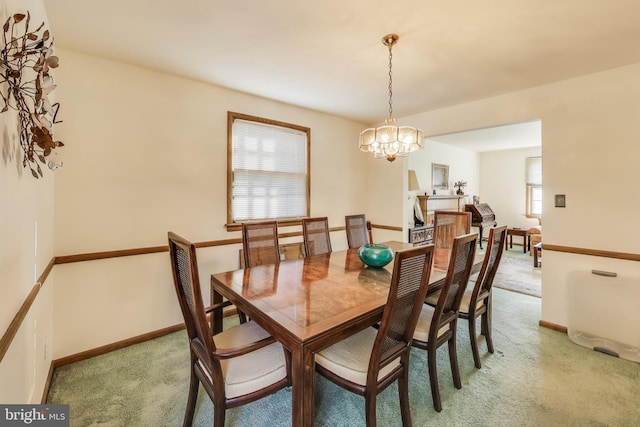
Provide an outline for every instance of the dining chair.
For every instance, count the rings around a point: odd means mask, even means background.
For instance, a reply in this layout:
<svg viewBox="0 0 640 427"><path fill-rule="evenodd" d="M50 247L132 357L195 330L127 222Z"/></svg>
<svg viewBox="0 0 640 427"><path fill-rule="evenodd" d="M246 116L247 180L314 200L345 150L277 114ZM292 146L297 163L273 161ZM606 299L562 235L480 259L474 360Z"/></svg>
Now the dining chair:
<svg viewBox="0 0 640 427"><path fill-rule="evenodd" d="M277 221L263 221L259 222L242 223L242 235L244 267L253 267L265 264L272 264L280 262L280 252L278 234Z"/></svg>
<svg viewBox="0 0 640 427"><path fill-rule="evenodd" d="M225 419L226 409L236 407L254 401L278 391L290 384L288 355L282 346L255 322L242 323L213 336L207 320L207 313L224 307L228 302L215 305L205 309L202 298L196 255L195 245L177 234L169 231L168 238L174 285L187 330L190 352L190 381L188 397L183 426L192 426L199 387L202 384L213 403L214 412L213 425L223 427Z"/></svg>
<svg viewBox="0 0 640 427"><path fill-rule="evenodd" d="M469 234L471 230L471 219L472 217L470 212L452 211L434 211L434 221L433 242L436 248L434 262L435 268L444 269L448 268L454 238L461 235Z"/></svg>
<svg viewBox="0 0 640 427"><path fill-rule="evenodd" d="M485 336L489 353L494 353L491 331L492 311L492 284L503 254L506 237L507 226L501 226L490 229L489 239L482 266L475 282L465 290L461 303L458 317L468 320L470 342L472 350L475 366L481 369L481 364L476 333L476 319L481 316L481 335Z"/></svg>
<svg viewBox="0 0 640 427"><path fill-rule="evenodd" d="M412 346L427 350L427 361L432 397L435 410L440 413L442 406L437 375L437 349L446 343L448 344L449 356L454 384L456 388L461 389L461 381L457 357L456 336L458 313L460 306L470 275L474 260L478 236L477 232L453 238L453 244L451 257L444 284L441 290L435 307L424 303L419 318L413 337Z"/></svg>
<svg viewBox="0 0 640 427"><path fill-rule="evenodd" d="M502 256L507 233L507 226L501 226L490 229L487 248L481 268L475 280L471 279L462 299L458 318L468 319L470 342L475 366L481 369L481 364L476 333L476 319L481 316L481 335L485 336L489 353L493 353L494 351L491 333L492 307L492 284ZM427 297L426 302L434 307L438 303L439 292Z"/></svg>
<svg viewBox="0 0 640 427"><path fill-rule="evenodd" d="M366 426L376 426L376 396L384 389L397 380L403 426L411 426L411 420L408 391L410 350L413 333L427 290L433 258L433 245L429 245L396 252L393 270L387 302L378 328L369 327L315 354L316 371L334 383L352 392L365 397Z"/></svg>
<svg viewBox="0 0 640 427"><path fill-rule="evenodd" d="M346 231L348 246L350 248L358 248L366 244L371 243L370 231L364 214L358 214L356 215L349 215L345 216Z"/></svg>
<svg viewBox="0 0 640 427"><path fill-rule="evenodd" d="M242 234L243 254L241 268L248 268L268 264L274 264L280 262L280 249L278 235L277 221L266 221L242 223ZM240 310L237 310L241 323L246 322L248 316Z"/></svg>
<svg viewBox="0 0 640 427"><path fill-rule="evenodd" d="M327 217L318 217L316 218L303 218L302 221L303 237L306 255L309 256L331 253L332 251Z"/></svg>

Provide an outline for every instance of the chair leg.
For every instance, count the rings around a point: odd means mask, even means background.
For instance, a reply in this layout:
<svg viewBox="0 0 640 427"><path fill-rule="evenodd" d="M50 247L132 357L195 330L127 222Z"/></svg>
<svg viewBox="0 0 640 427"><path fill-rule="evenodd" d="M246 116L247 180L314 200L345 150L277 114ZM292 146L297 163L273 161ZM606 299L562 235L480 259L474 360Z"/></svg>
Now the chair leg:
<svg viewBox="0 0 640 427"><path fill-rule="evenodd" d="M461 379L457 357L456 334L455 333L455 329L452 338L448 342L449 355L454 385L457 389L461 389L462 385L461 383ZM451 327L455 328L457 326L455 324Z"/></svg>
<svg viewBox="0 0 640 427"><path fill-rule="evenodd" d="M483 333L486 339L487 346L489 353L494 353L494 349L492 340L491 327L491 317L489 312L485 312L482 316L481 320Z"/></svg>
<svg viewBox="0 0 640 427"><path fill-rule="evenodd" d="M191 372L189 390L188 397L183 424L184 427L191 427L193 422L199 387L199 380L192 368ZM193 359L191 363L195 363Z"/></svg>
<svg viewBox="0 0 640 427"><path fill-rule="evenodd" d="M437 371L436 357L437 349L434 344L429 344L427 351L428 367L431 390L434 408L437 412L442 412L442 407L438 384Z"/></svg>
<svg viewBox="0 0 640 427"><path fill-rule="evenodd" d="M398 380L398 387L400 402L402 421L403 427L410 427L412 424L411 419L409 399L408 389L409 377L409 359L407 356L404 366L403 373Z"/></svg>
<svg viewBox="0 0 640 427"><path fill-rule="evenodd" d="M482 316L481 323L482 332L486 339L488 349L489 353L494 353L494 348L492 340L492 299L490 295L486 303L487 304L486 309Z"/></svg>
<svg viewBox="0 0 640 427"><path fill-rule="evenodd" d="M367 390L365 394L365 403L366 427L376 427L377 424L376 419L376 390Z"/></svg>
<svg viewBox="0 0 640 427"><path fill-rule="evenodd" d="M475 313L469 313L468 323L469 329L469 333L472 351L475 367L479 369L481 368L481 363L478 346L476 331L476 320Z"/></svg>
<svg viewBox="0 0 640 427"><path fill-rule="evenodd" d="M224 427L225 423L226 408L223 402L217 402L213 401L214 409L214 413L213 426L216 427Z"/></svg>

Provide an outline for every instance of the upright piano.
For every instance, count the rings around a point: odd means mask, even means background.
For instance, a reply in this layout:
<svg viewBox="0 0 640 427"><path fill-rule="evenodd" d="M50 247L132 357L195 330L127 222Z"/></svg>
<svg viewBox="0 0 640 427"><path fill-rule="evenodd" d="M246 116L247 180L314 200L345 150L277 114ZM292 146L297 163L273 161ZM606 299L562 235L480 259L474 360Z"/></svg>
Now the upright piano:
<svg viewBox="0 0 640 427"><path fill-rule="evenodd" d="M480 203L478 204L465 204L465 211L472 213L472 221L471 226L479 228L479 235L480 247L482 250L483 227L493 227L497 225L497 222L495 218L495 214L488 204L484 203Z"/></svg>

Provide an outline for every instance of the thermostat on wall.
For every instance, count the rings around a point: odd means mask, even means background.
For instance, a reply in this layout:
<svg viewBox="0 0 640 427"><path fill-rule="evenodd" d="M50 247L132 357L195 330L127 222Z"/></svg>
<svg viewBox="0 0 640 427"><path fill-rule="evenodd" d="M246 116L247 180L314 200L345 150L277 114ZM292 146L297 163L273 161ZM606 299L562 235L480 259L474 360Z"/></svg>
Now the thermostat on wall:
<svg viewBox="0 0 640 427"><path fill-rule="evenodd" d="M555 207L562 207L562 208L566 207L566 199L564 194L560 194L562 195L555 195Z"/></svg>

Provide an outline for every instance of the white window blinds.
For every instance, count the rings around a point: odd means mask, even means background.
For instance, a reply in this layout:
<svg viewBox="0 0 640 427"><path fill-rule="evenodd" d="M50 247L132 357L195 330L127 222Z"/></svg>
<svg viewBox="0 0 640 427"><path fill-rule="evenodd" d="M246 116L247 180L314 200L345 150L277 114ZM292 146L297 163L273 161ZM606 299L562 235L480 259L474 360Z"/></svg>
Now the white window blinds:
<svg viewBox="0 0 640 427"><path fill-rule="evenodd" d="M540 216L542 213L542 201L543 197L542 182L542 157L527 157L526 162L527 198L527 205L526 216Z"/></svg>
<svg viewBox="0 0 640 427"><path fill-rule="evenodd" d="M232 195L233 222L263 219L297 218L307 216L307 133L295 129L238 119L234 119L232 126L232 174L233 178Z"/></svg>
<svg viewBox="0 0 640 427"><path fill-rule="evenodd" d="M527 157L526 160L526 169L527 185L542 185L542 157Z"/></svg>

